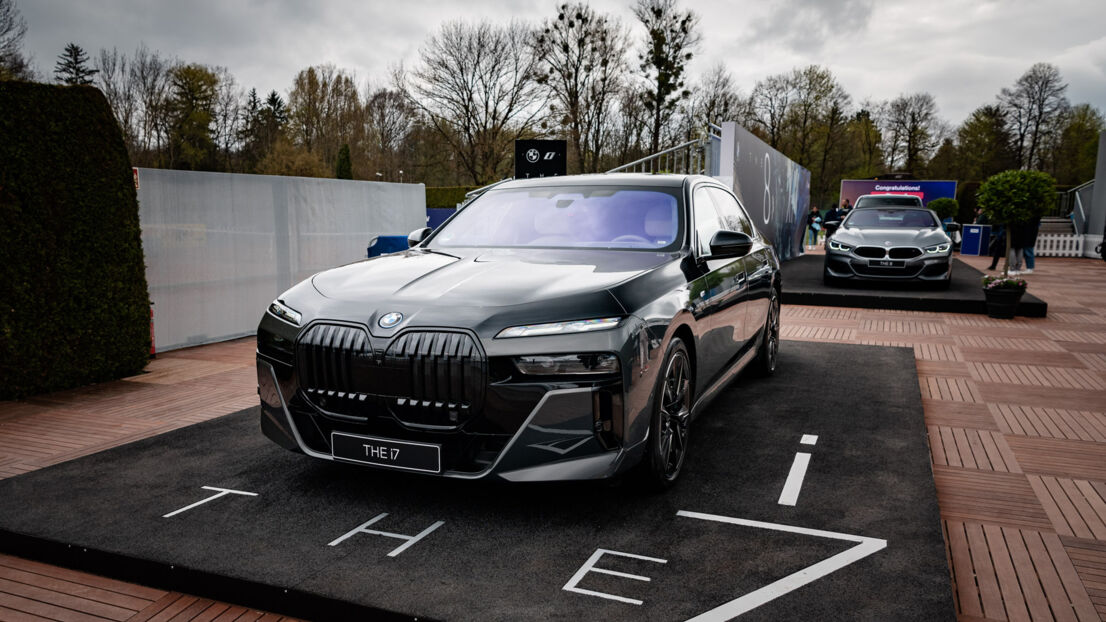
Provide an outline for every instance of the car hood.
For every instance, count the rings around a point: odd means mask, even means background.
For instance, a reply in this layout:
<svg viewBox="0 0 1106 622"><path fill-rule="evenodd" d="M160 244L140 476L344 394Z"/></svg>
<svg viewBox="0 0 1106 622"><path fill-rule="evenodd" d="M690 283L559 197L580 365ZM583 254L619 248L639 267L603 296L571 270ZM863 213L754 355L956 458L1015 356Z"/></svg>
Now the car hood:
<svg viewBox="0 0 1106 622"><path fill-rule="evenodd" d="M363 261L322 272L311 278L311 285L324 299L308 306L308 315L368 323L373 333L382 334L374 319L392 311L404 314L403 326L455 326L471 328L481 332L505 325L624 315L627 311L609 290L677 260L678 255L651 252L529 249L450 249L449 253L436 250L416 249Z"/></svg>
<svg viewBox="0 0 1106 622"><path fill-rule="evenodd" d="M920 229L906 228L845 228L837 231L832 237L839 243L857 246L866 245L885 247L894 246L912 246L923 247L949 242L949 238L941 229L927 228Z"/></svg>
<svg viewBox="0 0 1106 622"><path fill-rule="evenodd" d="M376 302L381 300L408 301L425 304L505 306L558 298L610 288L671 259L667 254L609 251L518 251L511 249L496 249L457 254L419 250L388 255L321 272L313 277L312 282L317 291L328 298L347 301Z"/></svg>

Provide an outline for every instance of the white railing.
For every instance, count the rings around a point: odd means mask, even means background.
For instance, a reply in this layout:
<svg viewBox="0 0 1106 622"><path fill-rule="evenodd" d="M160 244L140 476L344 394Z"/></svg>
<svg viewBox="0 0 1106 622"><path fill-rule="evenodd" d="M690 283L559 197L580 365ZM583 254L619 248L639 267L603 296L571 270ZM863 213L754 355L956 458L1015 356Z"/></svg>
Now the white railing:
<svg viewBox="0 0 1106 622"><path fill-rule="evenodd" d="M1034 249L1035 255L1042 257L1081 257L1083 254L1084 236L1080 234L1042 234L1038 236Z"/></svg>

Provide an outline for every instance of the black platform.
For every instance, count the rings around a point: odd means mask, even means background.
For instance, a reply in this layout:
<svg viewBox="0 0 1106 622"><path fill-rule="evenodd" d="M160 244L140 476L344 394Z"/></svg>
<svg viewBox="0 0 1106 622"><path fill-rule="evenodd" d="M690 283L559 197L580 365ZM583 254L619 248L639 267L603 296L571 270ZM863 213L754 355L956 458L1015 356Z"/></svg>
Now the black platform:
<svg viewBox="0 0 1106 622"><path fill-rule="evenodd" d="M805 255L782 263L783 283L782 302L788 304L883 309L986 314L987 308L981 285L983 273L958 259L954 259L952 280L947 290L937 290L927 283L886 283L867 281L850 282L846 280L829 287L823 283L824 255ZM1048 304L1026 292L1019 304L1016 315L1030 317L1046 317Z"/></svg>
<svg viewBox="0 0 1106 622"><path fill-rule="evenodd" d="M692 452L680 485L664 494L648 494L629 484L496 485L413 476L321 462L280 449L260 436L256 408L0 482L0 548L9 553L134 581L313 619L574 620L683 620L726 605L711 619L728 619L747 609L740 619L953 620L955 616L913 356L909 349L783 342L779 374L768 380L740 377L693 426ZM793 507L778 502L798 454L809 454L809 466ZM855 375L849 383L828 382L844 359L879 373ZM426 535L402 551L409 540L364 532L341 538L373 519L368 529L400 536Z"/></svg>

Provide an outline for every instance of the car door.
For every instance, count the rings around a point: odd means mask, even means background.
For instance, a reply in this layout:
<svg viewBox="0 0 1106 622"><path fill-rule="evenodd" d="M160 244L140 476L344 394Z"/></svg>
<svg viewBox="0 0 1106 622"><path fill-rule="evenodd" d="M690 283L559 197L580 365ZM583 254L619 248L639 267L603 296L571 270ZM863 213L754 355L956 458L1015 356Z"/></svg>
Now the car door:
<svg viewBox="0 0 1106 622"><path fill-rule="evenodd" d="M739 337L735 337L735 346L739 348L754 338L762 327L767 316L772 284L773 267L771 249L764 243L744 208L733 194L719 187L710 187L708 191L722 220L723 228L748 234L754 241L754 248L741 260L747 278L746 293L741 303L744 308L742 319L743 334Z"/></svg>
<svg viewBox="0 0 1106 622"><path fill-rule="evenodd" d="M709 243L714 234L725 228L724 220L711 195L711 186L700 186L694 189L692 204L695 226L694 250L700 275L691 284L692 304L701 309L699 355L701 367L699 375L700 386L706 386L737 355L746 330L744 325L747 282L744 258L713 259L710 255Z"/></svg>

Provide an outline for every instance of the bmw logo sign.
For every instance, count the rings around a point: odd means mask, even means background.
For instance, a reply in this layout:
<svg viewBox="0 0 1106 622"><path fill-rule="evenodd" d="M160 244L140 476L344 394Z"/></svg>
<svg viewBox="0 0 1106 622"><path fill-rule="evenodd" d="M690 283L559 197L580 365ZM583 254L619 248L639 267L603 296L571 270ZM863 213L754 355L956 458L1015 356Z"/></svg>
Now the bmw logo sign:
<svg viewBox="0 0 1106 622"><path fill-rule="evenodd" d="M403 313L391 312L382 316L378 321L378 325L383 328L391 328L399 324L403 319Z"/></svg>

